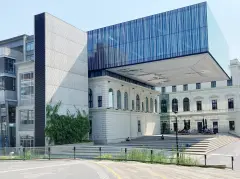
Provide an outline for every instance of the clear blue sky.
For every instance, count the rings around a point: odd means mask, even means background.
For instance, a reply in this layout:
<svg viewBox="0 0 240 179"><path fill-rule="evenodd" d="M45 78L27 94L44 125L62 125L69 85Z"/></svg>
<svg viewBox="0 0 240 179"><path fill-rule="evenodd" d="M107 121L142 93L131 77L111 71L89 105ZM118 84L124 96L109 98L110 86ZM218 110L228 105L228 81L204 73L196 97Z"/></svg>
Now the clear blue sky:
<svg viewBox="0 0 240 179"><path fill-rule="evenodd" d="M12 1L0 0L1 9L0 22L1 26L0 35L0 40L23 34L33 34L34 22L33 16L38 13L45 12L52 14L85 31L130 20L137 18L146 16L189 5L201 2L204 0L34 0L18 0ZM209 0L209 5L229 45L230 59L240 57L240 24L239 20L240 16L240 0Z"/></svg>

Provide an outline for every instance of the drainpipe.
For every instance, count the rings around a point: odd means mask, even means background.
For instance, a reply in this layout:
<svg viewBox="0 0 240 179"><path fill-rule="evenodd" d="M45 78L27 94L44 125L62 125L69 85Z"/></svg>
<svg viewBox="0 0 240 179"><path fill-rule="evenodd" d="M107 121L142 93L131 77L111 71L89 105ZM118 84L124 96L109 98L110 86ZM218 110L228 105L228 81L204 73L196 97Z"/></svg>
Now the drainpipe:
<svg viewBox="0 0 240 179"><path fill-rule="evenodd" d="M28 37L24 36L23 39L23 61L26 61L26 38Z"/></svg>

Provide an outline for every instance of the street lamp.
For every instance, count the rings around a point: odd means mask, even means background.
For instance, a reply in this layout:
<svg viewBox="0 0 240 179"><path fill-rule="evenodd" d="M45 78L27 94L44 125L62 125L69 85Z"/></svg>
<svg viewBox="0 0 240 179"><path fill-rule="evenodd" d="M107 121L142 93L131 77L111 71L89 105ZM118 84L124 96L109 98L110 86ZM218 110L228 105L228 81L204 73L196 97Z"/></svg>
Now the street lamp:
<svg viewBox="0 0 240 179"><path fill-rule="evenodd" d="M174 110L176 111L173 111L175 114L176 128L176 142L177 156L177 164L179 164L179 150L178 137L178 124L177 115L178 111Z"/></svg>

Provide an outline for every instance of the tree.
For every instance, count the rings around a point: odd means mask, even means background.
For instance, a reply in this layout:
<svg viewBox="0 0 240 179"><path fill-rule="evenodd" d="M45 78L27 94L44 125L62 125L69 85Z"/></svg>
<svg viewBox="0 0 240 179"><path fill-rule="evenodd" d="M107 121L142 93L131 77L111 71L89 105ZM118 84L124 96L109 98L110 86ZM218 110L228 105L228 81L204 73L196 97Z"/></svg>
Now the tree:
<svg viewBox="0 0 240 179"><path fill-rule="evenodd" d="M87 135L90 129L90 125L89 122L88 117L84 111L83 112L83 116L79 109L76 109L76 114L71 114L68 110L66 114L67 115L59 115L58 112L61 105L61 102L57 103L58 104L51 106L53 105L48 104L46 108L47 124L46 122L45 133L46 135L49 139L49 143L53 143L57 145L66 144L78 143L81 142L87 138Z"/></svg>

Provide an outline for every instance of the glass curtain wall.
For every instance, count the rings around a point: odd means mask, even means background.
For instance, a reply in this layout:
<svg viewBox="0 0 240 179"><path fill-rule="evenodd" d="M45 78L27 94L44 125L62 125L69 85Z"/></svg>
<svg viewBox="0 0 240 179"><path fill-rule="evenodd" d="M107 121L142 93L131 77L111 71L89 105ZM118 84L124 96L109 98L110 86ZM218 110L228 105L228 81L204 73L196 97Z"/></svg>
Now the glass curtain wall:
<svg viewBox="0 0 240 179"><path fill-rule="evenodd" d="M208 52L207 4L206 2L166 12L134 20L114 25L94 30L88 32L88 60L89 70L98 70L125 65L141 63L163 59Z"/></svg>

